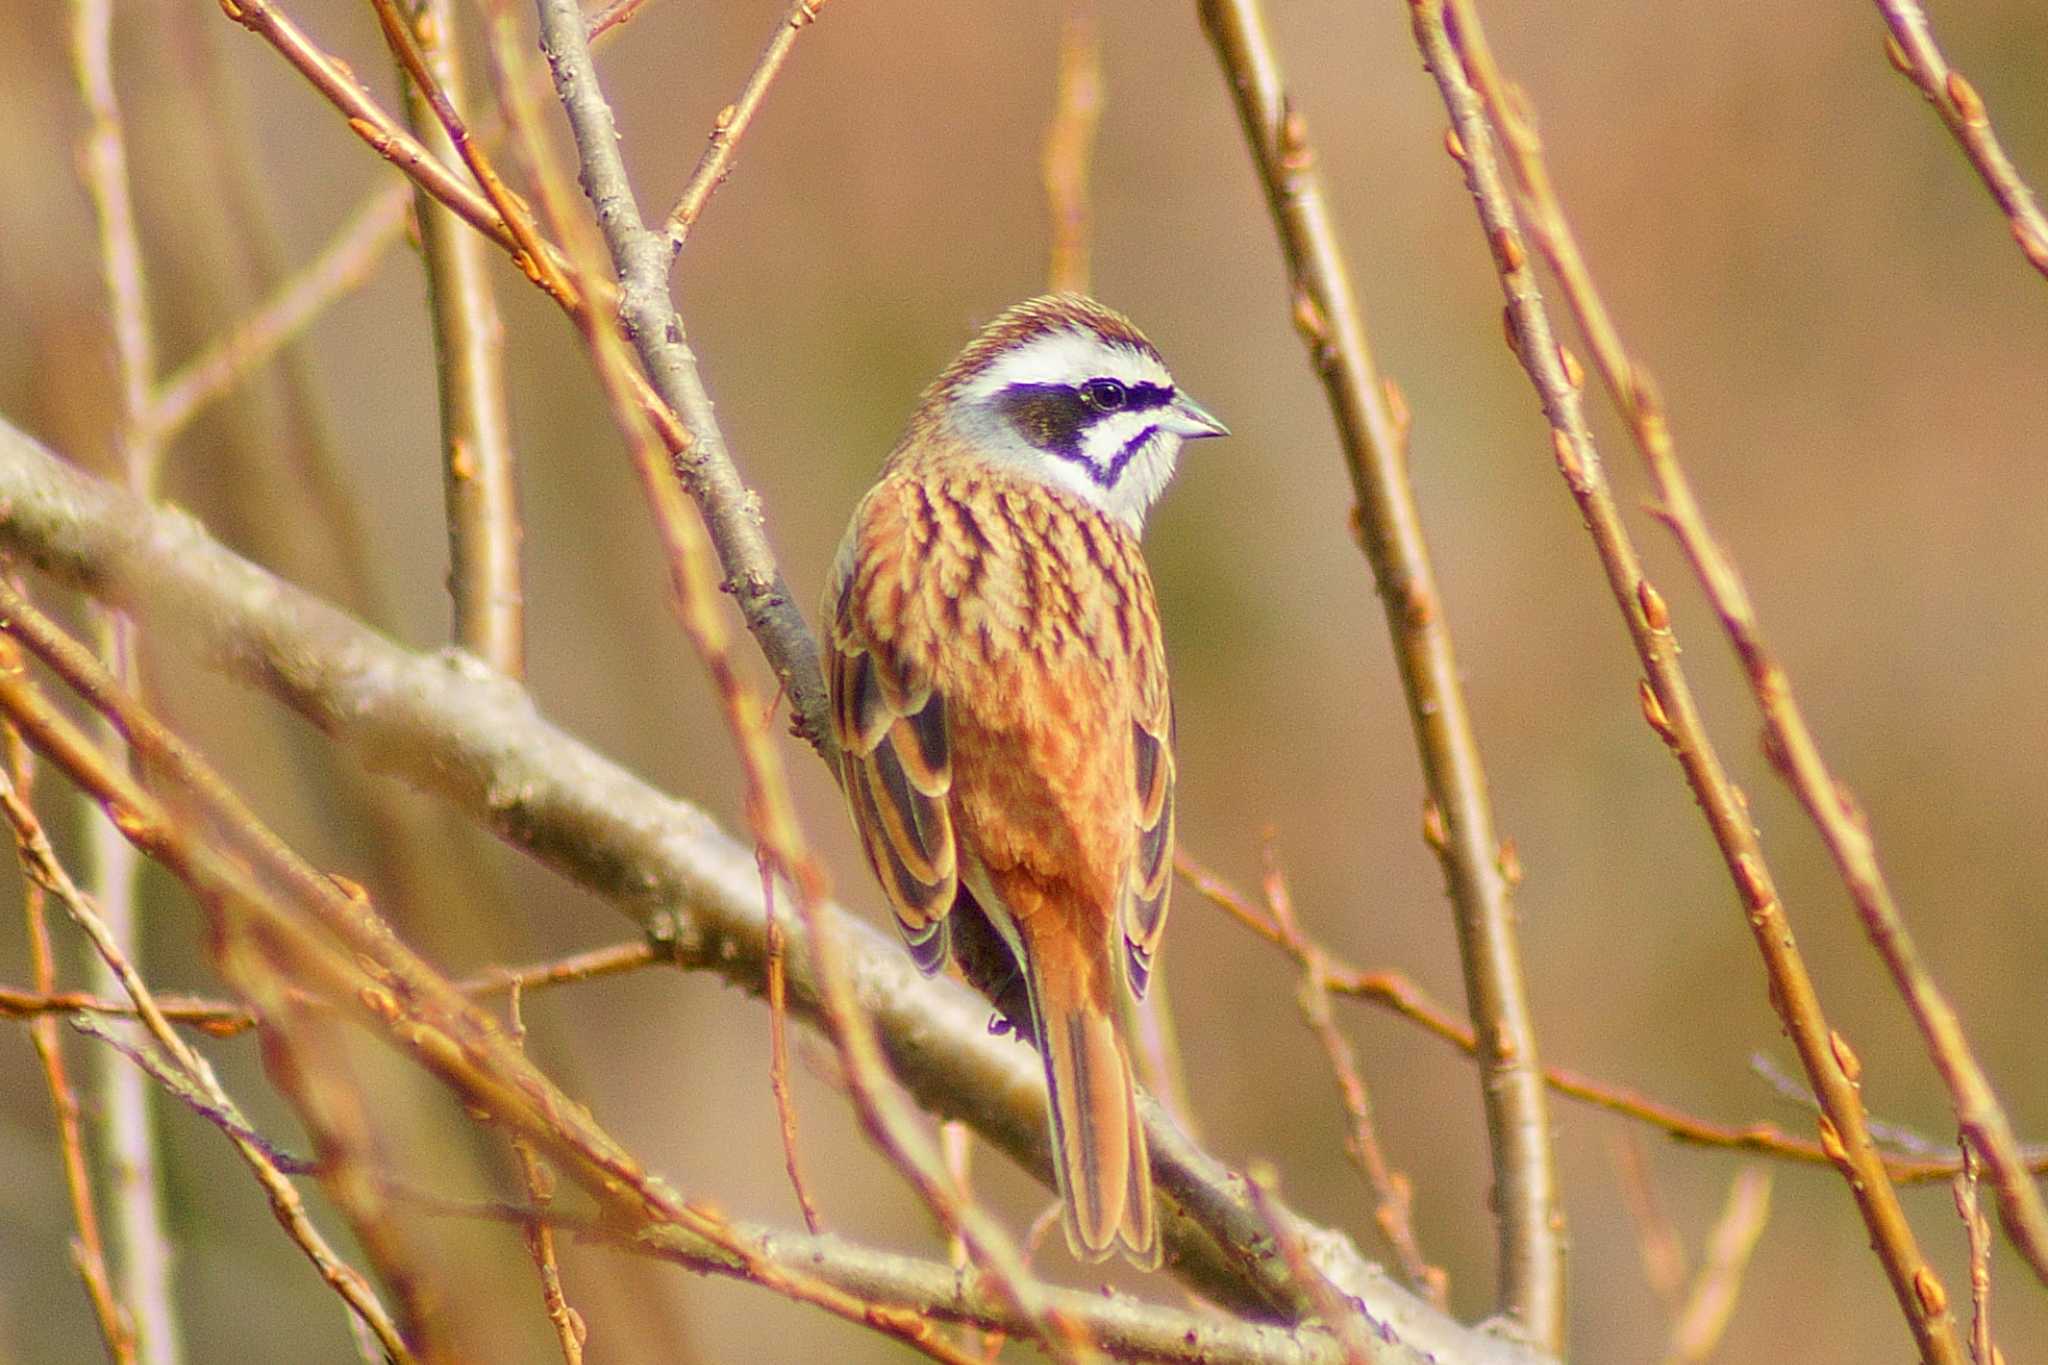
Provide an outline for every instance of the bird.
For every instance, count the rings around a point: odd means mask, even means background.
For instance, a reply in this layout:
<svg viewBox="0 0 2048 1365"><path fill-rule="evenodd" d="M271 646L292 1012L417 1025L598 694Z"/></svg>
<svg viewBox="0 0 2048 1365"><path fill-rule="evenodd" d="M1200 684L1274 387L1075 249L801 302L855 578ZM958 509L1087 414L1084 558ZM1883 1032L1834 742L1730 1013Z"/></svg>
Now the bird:
<svg viewBox="0 0 2048 1365"><path fill-rule="evenodd" d="M1225 425L1180 391L1156 349L1126 317L1080 294L1051 294L1017 304L990 321L924 392L902 436L854 513L827 579L822 643L842 785L866 857L916 966L931 975L952 959L997 1006L990 1030L1013 1032L1041 1053L1048 1093L1050 1143L1067 1244L1080 1261L1097 1263L1116 1251L1146 1269L1161 1262L1146 1141L1136 1106L1133 1067L1117 1023L1121 998L1143 999L1166 923L1174 837L1175 721L1155 590L1139 544L1146 515L1173 476L1184 441L1228 435Z"/></svg>

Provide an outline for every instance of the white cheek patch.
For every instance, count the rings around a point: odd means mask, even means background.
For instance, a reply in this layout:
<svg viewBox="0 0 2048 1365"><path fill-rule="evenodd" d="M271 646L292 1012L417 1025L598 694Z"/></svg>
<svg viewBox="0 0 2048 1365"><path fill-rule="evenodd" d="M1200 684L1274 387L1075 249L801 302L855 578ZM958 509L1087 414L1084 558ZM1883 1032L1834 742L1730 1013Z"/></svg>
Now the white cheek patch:
<svg viewBox="0 0 2048 1365"><path fill-rule="evenodd" d="M1160 415L1157 411L1140 409L1114 412L1098 418L1082 432L1082 455L1098 470L1108 474L1121 462L1128 462L1133 456L1132 443L1160 425Z"/></svg>

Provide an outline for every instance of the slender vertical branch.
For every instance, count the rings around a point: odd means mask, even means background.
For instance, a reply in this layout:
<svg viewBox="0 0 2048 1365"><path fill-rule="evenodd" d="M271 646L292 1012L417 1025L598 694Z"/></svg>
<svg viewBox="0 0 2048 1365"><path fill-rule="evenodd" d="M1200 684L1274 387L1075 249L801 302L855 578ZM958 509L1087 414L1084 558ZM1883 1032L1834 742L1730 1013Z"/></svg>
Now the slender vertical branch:
<svg viewBox="0 0 2048 1365"><path fill-rule="evenodd" d="M1879 863L1872 831L1846 785L1828 768L1783 666L1763 638L1757 614L1736 566L1709 529L1676 449L1665 414L1646 370L1628 354L1563 212L1527 110L1508 93L1470 0L1451 0L1459 49L1500 135L1539 250L1553 267L1608 393L1626 422L1658 493L1657 515L1674 533L1738 655L1766 725L1767 753L1814 822L1872 942L1912 1015L1946 1089L1967 1143L1981 1154L1993 1180L2003 1223L2021 1255L2039 1278L2048 1284L2048 1207L2030 1173L2015 1132L1967 1038L1955 1009L1924 963Z"/></svg>
<svg viewBox="0 0 2048 1365"><path fill-rule="evenodd" d="M1888 30L1886 48L1892 63L1915 84L1941 118L2008 219L2013 236L2032 267L2048 277L2048 223L2034 195L2018 173L1992 127L1982 98L1962 73L1950 67L1932 35L1924 10L1917 0L1875 0Z"/></svg>
<svg viewBox="0 0 2048 1365"><path fill-rule="evenodd" d="M1478 1031L1481 1083L1495 1176L1499 1308L1553 1352L1561 1350L1565 1302L1563 1226L1542 1076L1508 879L1503 875L1487 782L1407 468L1407 413L1395 390L1376 373L1364 323L1301 114L1289 98L1258 0L1202 0L1198 7L1238 109L1291 272L1294 317L1328 397L1357 499L1354 524L1379 588L1427 786L1425 829L1443 868L1454 913L1471 1017Z"/></svg>
<svg viewBox="0 0 2048 1365"><path fill-rule="evenodd" d="M61 1165L76 1234L72 1252L109 1359L117 1365L134 1365L137 1356L133 1333L111 1284L80 1119L80 1104L62 1050L58 1018L46 1014L30 1021L29 1034L51 1099ZM56 969L45 911L47 895L41 882L32 876L25 878L23 905L34 988L46 995L56 990ZM0 735L7 777L25 807L30 803L34 761L11 724ZM25 666L18 648L9 640L0 651L0 670L17 670Z"/></svg>
<svg viewBox="0 0 2048 1365"><path fill-rule="evenodd" d="M1745 1166L1733 1179L1723 1211L1709 1235L1698 1273L1672 1326L1663 1365L1700 1365L1713 1357L1735 1308L1750 1257L1768 1221L1772 1180L1767 1167Z"/></svg>
<svg viewBox="0 0 2048 1365"><path fill-rule="evenodd" d="M801 31L817 19L827 0L794 0L770 39L736 101L719 111L705 150L663 228L672 258L680 253L691 230L712 194L729 174L734 151L750 125L766 93L779 74ZM591 36L604 30L593 23Z"/></svg>
<svg viewBox="0 0 2048 1365"><path fill-rule="evenodd" d="M156 354L122 118L112 72L112 0L72 0L72 40L76 76L90 122L81 164L95 214L121 400L115 429L124 482L138 496L152 498L162 449L148 422L156 371ZM139 1356L148 1365L177 1365L184 1357L173 1283L173 1260L157 1163L155 1120L147 1081L118 1057L102 1050L94 1055L99 1121L113 1194L116 1270L133 1322ZM88 815L91 858L88 875L120 952L133 955L139 938L136 897L141 860L107 820ZM104 613L101 620L101 653L131 682L139 675L133 624L119 613ZM105 991L115 982L104 955L91 960L91 977Z"/></svg>
<svg viewBox="0 0 2048 1365"><path fill-rule="evenodd" d="M436 347L454 639L510 677L522 676L524 668L524 614L520 557L521 523L503 357L503 325L495 299L484 240L421 189L416 204ZM461 62L453 7L449 0L407 0L403 7L380 11L402 26L415 45L421 68L406 85L406 117L414 134L443 161L460 153L435 111L437 99L462 108Z"/></svg>
<svg viewBox="0 0 2048 1365"><path fill-rule="evenodd" d="M1050 228L1048 286L1054 292L1086 293L1090 287L1092 244L1091 165L1103 104L1101 46L1093 0L1067 0L1061 17L1055 109L1046 132L1041 159L1041 172L1048 203Z"/></svg>
<svg viewBox="0 0 2048 1365"><path fill-rule="evenodd" d="M1871 1136L1858 1089L1859 1064L1845 1039L1830 1029L1768 869L1753 825L1708 736L1679 657L1668 607L1643 572L1584 420L1575 374L1583 375L1555 340L1479 96L1470 83L1447 26L1445 0L1410 0L1414 36L1451 118L1450 150L1464 172L1507 304L1511 339L1543 407L1554 457L1583 516L1644 671L1639 693L1647 721L1678 760L1724 858L1771 983L1771 999L1792 1038L1822 1110L1821 1140L1846 1180L1923 1357L1931 1365L1955 1365L1959 1358L1945 1287L1921 1251Z"/></svg>

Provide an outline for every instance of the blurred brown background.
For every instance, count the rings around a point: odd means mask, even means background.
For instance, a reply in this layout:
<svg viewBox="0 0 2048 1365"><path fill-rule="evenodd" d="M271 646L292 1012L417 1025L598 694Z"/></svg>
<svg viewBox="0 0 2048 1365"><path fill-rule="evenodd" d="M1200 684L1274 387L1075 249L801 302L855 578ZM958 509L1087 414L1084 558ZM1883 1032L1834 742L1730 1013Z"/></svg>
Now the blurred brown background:
<svg viewBox="0 0 2048 1365"><path fill-rule="evenodd" d="M1886 61L1869 5L1492 4L1483 6L1504 66L1530 88L1565 202L1629 340L1662 380L1681 453L1837 768L1866 805L1899 897L2024 1135L2048 1139L2048 1070L2041 1053L2048 735L2038 708L2047 643L2048 298L1946 131ZM1380 358L1415 410L1414 471L1501 816L1528 872L1519 905L1544 1057L1712 1116L1809 1123L1749 1071L1756 1050L1791 1068L1738 906L1676 769L1639 717L1632 655L1499 324L1499 294L1400 5L1289 0L1273 18L1342 223ZM1446 1003L1463 1003L1439 873L1419 836L1420 779L1327 413L1290 327L1282 267L1225 91L1188 6L1103 6L1106 108L1096 166L1096 292L1135 317L1236 439L1195 448L1148 538L1176 667L1185 845L1249 883L1270 826L1310 929L1360 964L1403 968ZM925 382L988 315L1042 286L1046 232L1036 159L1053 89L1056 8L834 0L801 43L685 254L677 293L739 462L761 492L787 573L809 601L847 516ZM501 262L525 502L532 688L553 718L737 827L738 781L708 687L670 619L653 540L580 345L559 316ZM117 52L165 362L178 362L317 246L385 170L270 51L207 5L138 0L117 10ZM647 974L532 1000L535 1046L597 1114L682 1187L755 1219L794 1222L772 1123L761 1008L705 980ZM0 413L103 468L113 388L90 213L73 170L82 121L57 5L0 0ZM1381 1254L1325 1065L1297 1018L1287 964L1182 890L1166 960L1205 1140L1225 1159L1273 1158L1291 1199ZM416 259L403 249L310 334L317 417L360 504L394 632L421 648L446 640L445 554L431 350ZM1665 534L1634 517L1719 742L1748 793L1831 1019L1855 1044L1873 1113L1949 1142L1942 1092L1813 835L1762 761L1742 679ZM178 1112L163 1122L192 1360L349 1360L338 1305L278 1234L217 1132ZM1911 1345L1838 1177L1788 1165L1720 1360L1899 1361ZM1468 1319L1488 1310L1492 1280L1485 1146L1473 1071L1446 1048L1359 1006L1341 1009L1362 1055L1388 1157L1415 1181L1419 1235ZM566 1268L597 1361L890 1359L894 1348L757 1291L579 1249ZM601 59L647 208L669 204L785 5L654 0ZM88 1360L98 1349L73 1275L45 1099L21 1029L0 1030L0 1360ZM405 929L454 971L624 938L625 922L410 796L397 796L445 868L414 883ZM151 657L165 706L311 854L370 882L389 873L308 729L157 639ZM283 454L309 435L273 381L218 409L174 449L167 486L232 544L324 592L343 587ZM1666 1331L1618 1191L1615 1119L1553 1102L1571 1230L1575 1359L1654 1359ZM1984 0L1935 14L1948 56L1975 81L2023 173L2048 182L2048 10L2032 0ZM837 1229L931 1251L926 1220L852 1132L839 1097L807 1074L799 1085L808 1166ZM451 1298L505 1360L547 1358L537 1294L509 1233L443 1228ZM396 1160L453 1192L486 1190L494 1160L433 1094L389 1066ZM1741 1161L1646 1136L1656 1190L1695 1252ZM211 989L189 903L153 877L148 961L159 986ZM392 74L366 6L302 2L292 12L388 99ZM791 749L811 825L852 904L875 907L827 774ZM2048 1352L2048 1299L2001 1249L1994 1322L2013 1365ZM1962 1232L1939 1184L1905 1200L1953 1295L1963 1294ZM236 1092L288 1147L299 1139L243 1041L212 1046ZM993 1158L976 1168L996 1207L1021 1227L1045 1195ZM1645 486L1620 430L1605 420L1602 448L1631 507ZM0 981L28 979L19 933L0 931ZM77 812L46 800L73 849Z"/></svg>

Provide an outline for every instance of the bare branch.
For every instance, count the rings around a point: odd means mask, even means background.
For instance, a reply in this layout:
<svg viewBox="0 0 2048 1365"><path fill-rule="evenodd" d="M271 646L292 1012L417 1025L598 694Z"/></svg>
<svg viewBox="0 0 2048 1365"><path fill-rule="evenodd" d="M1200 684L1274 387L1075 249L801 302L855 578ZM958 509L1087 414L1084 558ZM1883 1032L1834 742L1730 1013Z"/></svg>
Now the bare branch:
<svg viewBox="0 0 2048 1365"><path fill-rule="evenodd" d="M1541 1069L1508 879L1503 874L1486 778L1407 468L1408 412L1391 385L1379 376L1302 116L1287 91L1259 0L1202 0L1199 9L1237 106L1289 266L1294 319L1325 388L1357 498L1354 525L1377 582L1428 789L1426 827L1444 872L1455 919L1471 1017L1478 1022L1481 1083L1495 1182L1499 1308L1550 1350L1561 1350L1565 1315L1564 1232Z"/></svg>
<svg viewBox="0 0 2048 1365"><path fill-rule="evenodd" d="M1847 787L1828 768L1782 664L1764 640L1754 606L1733 561L1711 533L1676 451L1670 427L1647 371L1629 356L1586 264L1558 199L1524 104L1509 98L1470 0L1454 0L1460 50L1503 141L1540 250L1552 265L1581 330L1588 339L1607 391L1628 425L1661 499L1656 513L1675 535L1737 653L1765 722L1767 753L1812 819L1944 1082L1966 1140L1981 1152L1991 1173L2005 1227L2037 1277L2048 1283L2048 1206L2031 1177L2016 1134L1945 993L1928 971L1877 859L1873 834Z"/></svg>
<svg viewBox="0 0 2048 1365"><path fill-rule="evenodd" d="M524 595L520 560L521 522L504 365L504 338L484 241L422 189L415 199L436 345L454 640L512 677L524 672ZM411 129L437 157L462 156L510 225L518 222L494 180L479 172L457 110L462 106L462 62L450 0L414 0L401 11L395 0L377 8L406 83L406 114ZM530 259L546 259L530 238L521 237Z"/></svg>
<svg viewBox="0 0 2048 1365"><path fill-rule="evenodd" d="M1845 1178L1920 1350L1930 1365L1952 1365L1960 1360L1945 1290L1918 1245L1870 1133L1857 1085L1858 1064L1845 1039L1829 1028L1773 882L1753 825L1708 736L1678 654L1667 605L1645 576L1595 450L1572 375L1578 369L1555 339L1479 96L1473 88L1447 26L1445 0L1410 0L1414 36L1451 118L1450 150L1464 173L1507 302L1510 338L1542 404L1556 461L1581 512L1647 678L1639 687L1646 720L1678 760L1724 858L1771 983L1771 1000L1784 1021L1822 1106L1821 1140Z"/></svg>

